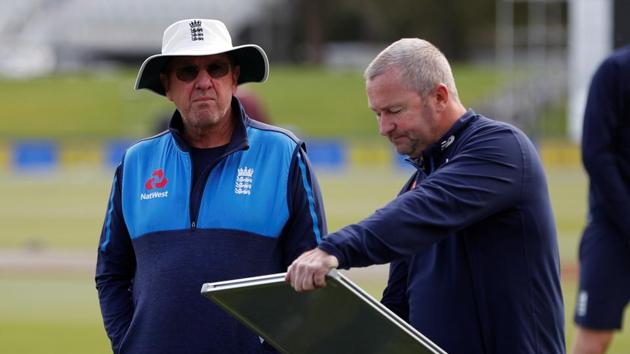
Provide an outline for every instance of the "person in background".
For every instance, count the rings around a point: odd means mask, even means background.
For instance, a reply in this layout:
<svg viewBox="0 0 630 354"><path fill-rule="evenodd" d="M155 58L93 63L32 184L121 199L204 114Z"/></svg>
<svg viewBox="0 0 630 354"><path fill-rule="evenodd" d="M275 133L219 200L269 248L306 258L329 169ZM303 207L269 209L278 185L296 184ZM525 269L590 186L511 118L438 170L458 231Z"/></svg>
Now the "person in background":
<svg viewBox="0 0 630 354"><path fill-rule="evenodd" d="M282 272L301 253L316 246L326 231L326 221L320 191L301 141L288 131L252 120L235 95L238 85L248 82L264 82L268 75L268 59L263 49L255 45L233 46L226 26L218 20L192 19L175 22L163 34L162 52L146 59L139 70L135 89L148 89L170 100L176 106L168 130L139 142L129 148L116 170L99 243L95 278L104 325L114 353L262 353L274 350L268 344L213 303L199 295L203 283Z"/></svg>
<svg viewBox="0 0 630 354"><path fill-rule="evenodd" d="M388 138L400 154L405 155L417 170L403 188L399 196L364 220L327 235L317 247L300 256L289 268L285 279L298 291L309 291L326 285L325 276L331 269L357 267L390 262L390 272L382 303L405 320L448 353L487 354L565 353L564 315L560 281L560 265L555 226L544 171L536 150L526 135L513 126L492 120L465 108L460 102L450 66L444 55L432 44L422 39L406 38L391 44L374 59L365 72L368 105L375 113L380 134Z"/></svg>
<svg viewBox="0 0 630 354"><path fill-rule="evenodd" d="M236 96L239 100L247 113L251 118L263 123L271 124L272 123L268 113L259 97L253 90L249 89L244 86L239 86L239 87L236 93Z"/></svg>
<svg viewBox="0 0 630 354"><path fill-rule="evenodd" d="M584 113L581 150L583 164L589 178L589 210L587 223L579 247L580 279L574 318L576 329L572 350L573 354L602 353L606 352L615 331L621 329L624 311L630 299L630 45L616 51L603 61L593 76Z"/></svg>

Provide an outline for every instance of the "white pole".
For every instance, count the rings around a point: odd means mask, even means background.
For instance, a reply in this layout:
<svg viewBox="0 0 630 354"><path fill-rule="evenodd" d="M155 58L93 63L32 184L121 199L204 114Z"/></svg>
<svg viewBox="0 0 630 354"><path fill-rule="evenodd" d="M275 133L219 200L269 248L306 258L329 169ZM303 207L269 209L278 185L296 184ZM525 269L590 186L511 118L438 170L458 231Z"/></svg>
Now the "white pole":
<svg viewBox="0 0 630 354"><path fill-rule="evenodd" d="M613 8L612 0L569 0L569 33L568 54L569 72L568 93L569 97L568 114L568 136L575 142L579 144L581 137L583 114L591 78L598 65L610 52L613 46L612 28Z"/></svg>

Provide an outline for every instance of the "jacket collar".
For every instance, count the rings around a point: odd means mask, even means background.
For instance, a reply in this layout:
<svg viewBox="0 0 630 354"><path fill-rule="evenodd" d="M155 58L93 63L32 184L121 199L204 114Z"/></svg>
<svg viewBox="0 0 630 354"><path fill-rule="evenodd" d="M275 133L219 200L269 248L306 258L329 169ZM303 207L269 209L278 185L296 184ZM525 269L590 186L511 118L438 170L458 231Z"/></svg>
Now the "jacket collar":
<svg viewBox="0 0 630 354"><path fill-rule="evenodd" d="M416 159L407 158L406 160L417 168L423 167L423 161L434 160L438 160L447 153L450 147L452 147L458 138L468 125L474 121L477 120L478 116L472 109L468 109L437 142L431 145L426 149L425 149L420 157Z"/></svg>
<svg viewBox="0 0 630 354"><path fill-rule="evenodd" d="M232 152L238 150L249 148L247 133L246 129L249 124L249 118L245 112L241 104L237 98L233 96L231 103L232 112L235 112L234 124L235 124L233 132L225 152ZM169 123L169 130L174 138L179 148L183 151L189 152L191 147L189 143L185 139L183 133L183 121L179 111L175 110Z"/></svg>
<svg viewBox="0 0 630 354"><path fill-rule="evenodd" d="M468 109L451 127L438 141L427 148L423 153L423 155L428 156L433 156L437 154L444 154L454 143L459 136L462 131L472 122L477 119L477 115L472 109Z"/></svg>

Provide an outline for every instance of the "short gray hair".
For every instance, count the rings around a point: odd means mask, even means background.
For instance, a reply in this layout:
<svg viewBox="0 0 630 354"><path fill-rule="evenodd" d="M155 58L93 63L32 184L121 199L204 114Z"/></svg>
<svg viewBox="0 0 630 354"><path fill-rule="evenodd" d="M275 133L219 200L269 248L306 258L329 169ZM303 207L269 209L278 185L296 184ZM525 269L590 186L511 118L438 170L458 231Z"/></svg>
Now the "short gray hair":
<svg viewBox="0 0 630 354"><path fill-rule="evenodd" d="M364 73L365 80L371 80L394 67L400 70L401 80L410 88L415 90L424 98L431 93L435 86L441 83L445 84L448 89L451 96L457 101L459 101L455 82L450 65L442 52L436 47L428 41L417 38L403 38L393 43L386 48L369 64Z"/></svg>

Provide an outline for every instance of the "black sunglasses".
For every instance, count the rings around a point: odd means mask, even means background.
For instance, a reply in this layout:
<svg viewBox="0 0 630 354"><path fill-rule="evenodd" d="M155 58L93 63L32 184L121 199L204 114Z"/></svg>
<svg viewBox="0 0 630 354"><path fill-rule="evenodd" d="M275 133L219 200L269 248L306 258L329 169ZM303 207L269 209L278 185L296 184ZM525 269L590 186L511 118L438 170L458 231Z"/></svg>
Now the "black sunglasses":
<svg viewBox="0 0 630 354"><path fill-rule="evenodd" d="M199 67L195 65L187 65L174 68L175 76L181 81L186 82L190 82L196 79L200 71ZM222 77L226 75L229 71L230 67L230 63L218 61L210 63L205 68L210 77L217 79Z"/></svg>

